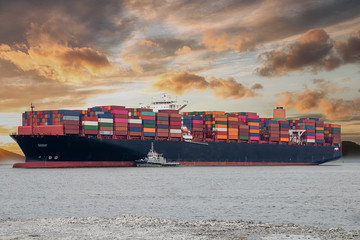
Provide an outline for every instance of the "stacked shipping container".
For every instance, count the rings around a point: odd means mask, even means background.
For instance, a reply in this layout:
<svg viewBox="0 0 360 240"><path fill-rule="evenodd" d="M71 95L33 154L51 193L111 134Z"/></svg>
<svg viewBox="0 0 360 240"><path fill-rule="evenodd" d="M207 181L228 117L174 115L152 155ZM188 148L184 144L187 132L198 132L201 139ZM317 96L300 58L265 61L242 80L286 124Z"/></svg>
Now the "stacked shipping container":
<svg viewBox="0 0 360 240"><path fill-rule="evenodd" d="M247 141L267 141L271 143L279 142L284 143L289 143L289 129L302 129L306 131L303 137L305 143L315 144L338 144L341 142L340 133L340 125L330 124L325 123L316 118L293 120L286 120L278 118L268 119L259 117L256 113L246 112L227 113L220 111L194 112L188 112L180 114L176 111L165 110L158 113L153 112L151 109L131 108L126 109L124 106L98 106L84 110L59 110L27 112L23 113L23 127L19 127L19 134L40 134L61 135L65 134L84 135L90 135L99 137L128 138L134 137L139 139L144 137L152 139L169 140L180 140L182 137L182 126L186 127L187 131L190 131L194 140L203 141Z"/></svg>

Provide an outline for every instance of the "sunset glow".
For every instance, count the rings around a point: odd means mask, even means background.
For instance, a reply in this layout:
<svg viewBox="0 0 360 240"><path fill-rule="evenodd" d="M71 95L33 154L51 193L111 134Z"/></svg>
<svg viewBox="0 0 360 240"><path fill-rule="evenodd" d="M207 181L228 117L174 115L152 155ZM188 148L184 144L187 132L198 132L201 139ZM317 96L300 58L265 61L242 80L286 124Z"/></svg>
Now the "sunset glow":
<svg viewBox="0 0 360 240"><path fill-rule="evenodd" d="M278 105L285 106L289 119L306 116L315 117L342 125L342 140L360 141L360 2L352 0L338 1L287 1L283 0L255 1L146 1L141 0L107 1L4 1L0 8L0 83L0 148L20 153L21 151L9 136L21 122L21 113L28 110L31 102L38 110L69 109L86 109L95 105L121 105L138 108L139 103L146 103L166 92L190 101L186 111L197 110L249 111L256 112L262 117L272 117L272 109Z"/></svg>

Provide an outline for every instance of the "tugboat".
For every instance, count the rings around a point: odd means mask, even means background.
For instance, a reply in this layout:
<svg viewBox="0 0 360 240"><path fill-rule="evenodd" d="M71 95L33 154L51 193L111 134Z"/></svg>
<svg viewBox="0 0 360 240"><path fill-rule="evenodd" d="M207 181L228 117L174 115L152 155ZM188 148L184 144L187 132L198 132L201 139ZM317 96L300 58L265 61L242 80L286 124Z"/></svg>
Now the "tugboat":
<svg viewBox="0 0 360 240"><path fill-rule="evenodd" d="M166 158L163 157L163 155L156 152L153 147L153 141L151 144L151 148L147 155L148 156L144 158L139 160L135 160L136 166L139 167L154 167L171 166L176 167L174 166L179 166L179 163L177 162L168 163L166 162Z"/></svg>

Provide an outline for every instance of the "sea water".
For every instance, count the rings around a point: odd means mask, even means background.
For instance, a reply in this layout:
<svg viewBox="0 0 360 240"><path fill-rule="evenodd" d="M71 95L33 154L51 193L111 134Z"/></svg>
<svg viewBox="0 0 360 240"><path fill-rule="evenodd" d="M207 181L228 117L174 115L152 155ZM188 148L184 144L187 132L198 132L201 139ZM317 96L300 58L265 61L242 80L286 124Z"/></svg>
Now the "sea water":
<svg viewBox="0 0 360 240"><path fill-rule="evenodd" d="M339 227L356 230L360 230L360 161L349 161L345 162L341 160L318 166L211 167L130 168L79 168L57 169L14 169L9 165L0 165L0 218L47 218L70 217L115 217L126 214L174 219L193 220L206 219L260 221L274 224L289 223L312 225L324 227Z"/></svg>

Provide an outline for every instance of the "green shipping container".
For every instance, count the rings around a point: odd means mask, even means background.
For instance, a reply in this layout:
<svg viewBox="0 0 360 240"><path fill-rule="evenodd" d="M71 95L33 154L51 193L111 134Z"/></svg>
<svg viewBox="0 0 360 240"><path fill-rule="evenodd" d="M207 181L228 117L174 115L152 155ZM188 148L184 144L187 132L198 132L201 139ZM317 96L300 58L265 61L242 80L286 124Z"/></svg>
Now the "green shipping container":
<svg viewBox="0 0 360 240"><path fill-rule="evenodd" d="M249 136L239 136L239 140L249 140Z"/></svg>
<svg viewBox="0 0 360 240"><path fill-rule="evenodd" d="M215 121L215 124L220 124L227 125L227 121Z"/></svg>
<svg viewBox="0 0 360 240"><path fill-rule="evenodd" d="M98 130L98 126L94 126L84 125L84 130Z"/></svg>
<svg viewBox="0 0 360 240"><path fill-rule="evenodd" d="M113 123L105 123L99 122L99 126L106 127L113 127Z"/></svg>
<svg viewBox="0 0 360 240"><path fill-rule="evenodd" d="M324 133L324 131L322 130L316 130L316 133Z"/></svg>
<svg viewBox="0 0 360 240"><path fill-rule="evenodd" d="M341 131L341 128L331 128L333 132L334 131Z"/></svg>
<svg viewBox="0 0 360 240"><path fill-rule="evenodd" d="M155 124L143 124L143 128L155 128Z"/></svg>
<svg viewBox="0 0 360 240"><path fill-rule="evenodd" d="M155 112L141 112L141 115L144 116L155 116L156 115Z"/></svg>

